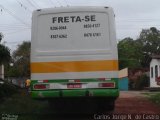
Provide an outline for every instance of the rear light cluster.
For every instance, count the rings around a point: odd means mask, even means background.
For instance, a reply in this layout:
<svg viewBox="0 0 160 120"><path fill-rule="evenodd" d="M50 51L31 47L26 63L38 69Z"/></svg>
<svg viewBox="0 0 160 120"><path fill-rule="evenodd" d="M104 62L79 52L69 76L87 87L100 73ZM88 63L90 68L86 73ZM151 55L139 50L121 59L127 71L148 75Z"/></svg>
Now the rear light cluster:
<svg viewBox="0 0 160 120"><path fill-rule="evenodd" d="M105 83L99 83L99 87L104 88L115 88L115 83L113 82L107 82Z"/></svg>
<svg viewBox="0 0 160 120"><path fill-rule="evenodd" d="M98 80L103 81L108 80L112 80L109 78L98 78Z"/></svg>
<svg viewBox="0 0 160 120"><path fill-rule="evenodd" d="M76 79L74 80L70 80L67 82L81 82L81 80L80 79Z"/></svg>
<svg viewBox="0 0 160 120"><path fill-rule="evenodd" d="M49 87L49 85L47 84L36 84L35 86L34 84L34 89L48 89Z"/></svg>
<svg viewBox="0 0 160 120"><path fill-rule="evenodd" d="M38 80L38 83L48 83L50 81L48 80Z"/></svg>
<svg viewBox="0 0 160 120"><path fill-rule="evenodd" d="M39 90L44 89L42 90L46 89L49 89L49 85L50 84L45 84L47 83L50 81L48 80L38 80L38 84L36 84L32 87L35 87L33 88ZM44 84L42 83L46 83Z"/></svg>

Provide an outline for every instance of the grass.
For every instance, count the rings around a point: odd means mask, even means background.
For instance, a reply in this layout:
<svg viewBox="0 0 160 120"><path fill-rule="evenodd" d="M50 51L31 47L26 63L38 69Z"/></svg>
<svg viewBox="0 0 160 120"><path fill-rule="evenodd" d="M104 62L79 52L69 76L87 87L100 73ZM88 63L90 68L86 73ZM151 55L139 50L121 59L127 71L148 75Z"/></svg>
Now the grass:
<svg viewBox="0 0 160 120"><path fill-rule="evenodd" d="M18 116L18 120L53 120L72 119L76 119L80 120L84 118L86 119L90 118L89 119L93 117L93 114L87 113L86 114L80 113L76 113L72 112L68 114L64 114L60 112L61 113L57 112L57 111L54 107L50 107L48 103L48 101L41 101L32 99L30 96L25 94L25 91L21 92L19 92L7 98L4 98L6 99L2 101L4 102L0 102L0 119L2 119L2 116L6 115L17 116ZM61 106L63 107L59 110L64 109L65 111L65 106ZM79 106L78 108L75 109L79 109Z"/></svg>
<svg viewBox="0 0 160 120"><path fill-rule="evenodd" d="M77 116L73 114L69 115L69 116L66 114L56 113L56 110L55 112L54 108L49 107L49 105L47 101L44 101L34 100L29 96L25 95L24 93L22 94L18 93L20 94L15 94L10 97L5 99L4 101L0 103L0 120L2 119L2 116L7 115L11 115L17 116L18 114L18 119L16 120L54 120L69 119L73 117L73 118L77 118ZM64 109L63 107L62 109Z"/></svg>
<svg viewBox="0 0 160 120"><path fill-rule="evenodd" d="M160 92L151 92L147 93L142 93L147 96L149 100L159 105L160 105Z"/></svg>
<svg viewBox="0 0 160 120"><path fill-rule="evenodd" d="M155 93L157 94L150 95L149 99L153 102L159 105L160 105L160 93Z"/></svg>
<svg viewBox="0 0 160 120"><path fill-rule="evenodd" d="M18 115L18 120L37 120L41 119L42 116L41 115L46 113L47 111L49 106L48 105L47 101L41 101L33 100L30 96L18 94L15 94L11 96L1 103L0 104L0 116L5 115L3 114L14 115Z"/></svg>

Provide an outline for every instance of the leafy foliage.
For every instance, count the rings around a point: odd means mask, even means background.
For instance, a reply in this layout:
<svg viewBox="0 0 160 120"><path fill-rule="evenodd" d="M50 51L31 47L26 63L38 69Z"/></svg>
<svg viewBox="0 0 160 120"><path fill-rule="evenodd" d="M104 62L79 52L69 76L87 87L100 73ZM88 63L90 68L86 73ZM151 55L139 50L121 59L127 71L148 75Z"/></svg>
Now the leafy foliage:
<svg viewBox="0 0 160 120"><path fill-rule="evenodd" d="M151 59L151 55L158 54L160 54L160 31L155 28L156 27L152 27L149 29L143 29L140 34L138 39L136 40L131 39L133 38L126 38L120 41L118 44L119 59L120 63L120 69L127 67L132 68L145 67L149 67L149 66Z"/></svg>
<svg viewBox="0 0 160 120"><path fill-rule="evenodd" d="M10 56L10 52L9 48L4 45L0 44L0 66L2 63L6 63L9 62L11 57Z"/></svg>
<svg viewBox="0 0 160 120"><path fill-rule="evenodd" d="M3 34L1 32L0 35L0 43L2 39L3 38Z"/></svg>
<svg viewBox="0 0 160 120"><path fill-rule="evenodd" d="M139 67L140 65L141 52L141 48L140 44L136 41L135 41L131 38L127 38L123 39L123 40L119 42L118 46L119 58L120 69L122 69L126 67L134 68L135 67Z"/></svg>
<svg viewBox="0 0 160 120"><path fill-rule="evenodd" d="M13 94L17 92L17 91L16 87L12 85L5 82L4 84L0 84L0 99L11 96Z"/></svg>
<svg viewBox="0 0 160 120"><path fill-rule="evenodd" d="M141 90L145 88L145 87L149 87L149 77L148 76L144 74L145 75L140 76L136 82L135 85L135 89L137 90Z"/></svg>
<svg viewBox="0 0 160 120"><path fill-rule="evenodd" d="M0 66L3 62L3 64L9 62L11 57L10 56L10 52L9 48L2 44L0 44ZM0 43L2 39L4 37L2 33L0 33Z"/></svg>
<svg viewBox="0 0 160 120"><path fill-rule="evenodd" d="M30 49L31 43L29 41L25 41L21 44L17 46L19 47L13 52L13 66L9 68L11 69L8 70L8 75L14 77L29 77L30 73Z"/></svg>
<svg viewBox="0 0 160 120"><path fill-rule="evenodd" d="M149 64L151 59L151 55L155 55L160 54L160 31L155 28L156 27L152 27L149 29L143 29L142 32L141 32L139 37L138 40L142 45L143 56L144 56L142 60L142 67L149 67Z"/></svg>

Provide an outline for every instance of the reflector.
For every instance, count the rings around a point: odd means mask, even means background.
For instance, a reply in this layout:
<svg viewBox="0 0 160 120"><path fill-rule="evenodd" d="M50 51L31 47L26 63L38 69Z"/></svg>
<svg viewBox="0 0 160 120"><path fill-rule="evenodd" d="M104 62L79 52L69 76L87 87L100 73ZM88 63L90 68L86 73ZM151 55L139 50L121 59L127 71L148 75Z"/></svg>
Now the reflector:
<svg viewBox="0 0 160 120"><path fill-rule="evenodd" d="M44 83L48 82L50 80L43 80Z"/></svg>

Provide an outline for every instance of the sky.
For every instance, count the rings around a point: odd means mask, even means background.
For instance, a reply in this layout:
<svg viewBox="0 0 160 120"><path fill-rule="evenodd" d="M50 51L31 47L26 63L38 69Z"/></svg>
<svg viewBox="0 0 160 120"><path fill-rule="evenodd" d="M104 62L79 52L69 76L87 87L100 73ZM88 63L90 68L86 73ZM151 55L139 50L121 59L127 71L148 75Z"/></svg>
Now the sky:
<svg viewBox="0 0 160 120"><path fill-rule="evenodd" d="M24 41L30 41L31 39L31 18L33 10L44 8L58 7L77 6L109 6L113 8L116 16L115 18L116 20L116 25L117 41L121 40L127 37L130 37L134 39L138 38L139 35L142 29L147 29L151 27L155 27L160 30L160 0L0 0L0 32L3 33L4 37L2 41L2 43L9 47L13 52L16 49L18 44L20 44Z"/></svg>

